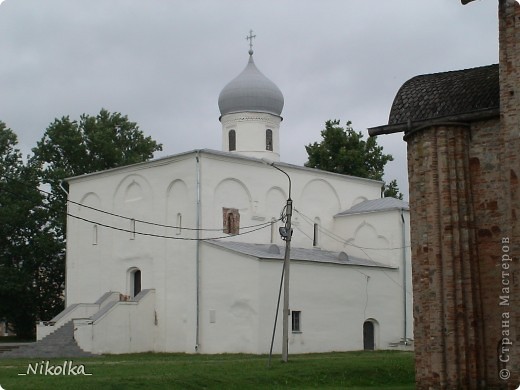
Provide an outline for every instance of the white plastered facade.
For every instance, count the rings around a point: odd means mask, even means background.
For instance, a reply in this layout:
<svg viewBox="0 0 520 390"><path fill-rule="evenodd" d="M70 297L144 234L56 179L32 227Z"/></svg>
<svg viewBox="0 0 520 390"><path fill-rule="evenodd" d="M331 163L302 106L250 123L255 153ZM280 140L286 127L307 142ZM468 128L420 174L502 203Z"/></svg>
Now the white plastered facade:
<svg viewBox="0 0 520 390"><path fill-rule="evenodd" d="M278 219L288 196L288 181L285 175L255 158L208 150L198 150L148 162L70 179L66 282L66 303L70 310L59 322L74 318L78 344L86 350L98 353L120 353L145 351L219 353L228 352L267 353L269 349L281 272L284 243L277 232L282 223L267 224ZM374 349L396 348L405 339L412 339L411 297L405 295L411 290L410 281L403 272L403 265L409 266L409 250L395 249L409 244L407 226L403 231L401 213L408 220L408 209L345 215L337 214L367 199L376 199L380 194L381 182L341 175L280 163L279 167L291 176L293 206L293 249L316 254L316 259L292 257L290 283L291 287L290 308L301 313L301 331L290 333L289 346L291 353L299 353L364 349L363 325L367 320L374 324ZM244 253L224 246L226 242L276 245L281 252L279 258ZM240 215L240 236L223 233L223 208L237 209ZM349 258L365 259L367 263L322 260L324 252L346 253ZM133 299L133 272L140 270L142 293ZM99 304L100 296L114 291L115 302ZM42 337L50 331L40 325L38 332ZM315 223L319 223L318 237L314 237ZM281 326L279 322L276 336L281 338ZM273 350L279 352L279 340Z"/></svg>
<svg viewBox="0 0 520 390"><path fill-rule="evenodd" d="M283 260L284 242L278 233L282 211L290 194L293 201L290 301L291 319L299 317L299 328L290 333L289 350L294 353L396 348L408 348L412 335L411 292L408 207L406 203L380 201L381 182L280 163L279 135L283 97L281 91L255 68L251 50L249 61L242 73L225 87L219 97L222 128L222 151L202 149L69 179L69 196L67 226L66 309L51 321L36 326L39 340L70 320L74 321L74 336L80 347L93 353L170 352L203 353L268 353L270 345ZM279 320L274 348L275 354L281 351L281 324ZM287 176L265 162L273 162L291 178L291 194ZM229 135L231 129L235 132L231 148ZM228 230L231 223L238 232Z"/></svg>

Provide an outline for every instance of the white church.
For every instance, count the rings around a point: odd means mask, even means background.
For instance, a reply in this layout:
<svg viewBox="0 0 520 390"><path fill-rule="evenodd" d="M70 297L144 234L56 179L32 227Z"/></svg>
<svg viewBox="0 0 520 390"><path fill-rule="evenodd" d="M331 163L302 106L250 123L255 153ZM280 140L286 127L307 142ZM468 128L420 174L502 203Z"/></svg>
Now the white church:
<svg viewBox="0 0 520 390"><path fill-rule="evenodd" d="M413 335L408 203L392 198L381 198L382 182L327 172L280 162L279 136L284 100L280 89L256 68L251 48L245 70L223 88L218 99L222 129L222 151L200 149L132 165L70 178L67 231L66 288L66 309L51 321L37 325L38 340L73 319L75 340L83 350L95 353L170 352L268 354L274 325L285 246L278 230L285 224L280 218L290 194L293 201L290 283L289 352L298 353L376 349L409 348ZM279 314L274 351L281 352L282 324Z"/></svg>

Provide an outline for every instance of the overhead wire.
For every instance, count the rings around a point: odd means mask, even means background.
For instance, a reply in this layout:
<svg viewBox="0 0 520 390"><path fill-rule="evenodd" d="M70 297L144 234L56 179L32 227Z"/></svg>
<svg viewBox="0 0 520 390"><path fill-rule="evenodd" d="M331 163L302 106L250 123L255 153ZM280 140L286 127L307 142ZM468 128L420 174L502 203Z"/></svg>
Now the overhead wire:
<svg viewBox="0 0 520 390"><path fill-rule="evenodd" d="M130 229L126 229L113 226L90 220L89 219L74 215L67 212L66 214L72 218L77 219L107 228L115 230L129 233L139 235L152 237L159 238L179 240L196 241L206 241L222 239L226 239L232 237L248 234L265 228L270 226L272 222L265 223L264 225L248 231L231 235L211 237L205 238L192 238L171 236L161 235L151 233L141 232L136 230Z"/></svg>
<svg viewBox="0 0 520 390"><path fill-rule="evenodd" d="M231 235L202 238L194 238L171 236L143 232L132 229L126 229L96 221L73 214L67 211L63 211L65 215L75 219L81 220L92 224L110 229L129 233L139 235L159 238L179 240L196 241L204 241L224 239L247 234L269 227L277 221L271 221L253 226L254 229ZM32 202L36 205L33 200L23 196L22 194L11 191L5 188L0 183L0 190L11 194L18 197L22 197ZM155 225L168 228L178 228L185 229L182 227L178 227L163 225ZM44 204L40 205L47 209L52 210L51 206ZM130 221L139 222L132 218L128 218ZM247 227L241 228L246 229Z"/></svg>
<svg viewBox="0 0 520 390"><path fill-rule="evenodd" d="M412 247L410 245L398 247L387 248L365 247L354 244L349 242L340 236L321 226L318 226L318 229L326 235L331 238L346 245L354 247L359 249L376 250L400 250ZM302 213L294 207L294 211L303 217L309 224L314 225L314 223L311 218Z"/></svg>
<svg viewBox="0 0 520 390"><path fill-rule="evenodd" d="M369 248L358 246L348 242L341 237L330 231L318 225L318 229L326 235L336 241L341 243L345 245L349 245L359 249L366 255L369 260L375 261L365 250L372 250L395 249L405 249L411 247L409 246L402 247L396 248ZM298 210L294 208L297 213L302 216L305 221L310 224L315 225L311 218L302 213ZM403 290L403 286L392 278L382 269L383 274L391 281ZM407 287L405 292L412 297L412 294ZM364 274L365 276L369 277L368 275Z"/></svg>
<svg viewBox="0 0 520 390"><path fill-rule="evenodd" d="M104 214L123 219L148 225L173 229L179 229L193 231L221 231L221 228L195 228L173 225L163 224L139 219L111 212L104 210L68 199L67 198L66 202L72 204ZM241 229L247 229L261 227L272 224L271 222L263 223L241 227ZM49 196L53 195L52 193L39 188L35 188L40 192ZM11 181L15 181L21 184L26 185L24 182L5 177ZM281 215L279 220L272 222L277 222L283 219ZM283 215L283 209L282 212Z"/></svg>
<svg viewBox="0 0 520 390"><path fill-rule="evenodd" d="M248 234L271 226L273 223L281 221L285 222L287 216L285 212L287 206L285 205L281 212L279 220L243 227L240 229L252 229L245 232L230 235L205 238L192 238L162 235L151 233L141 232L134 229L126 229L110 225L75 215L65 210L65 214L70 217L110 229L138 235L168 239L194 241L206 241L220 239L225 239L236 236ZM223 229L188 228L186 227L162 224L137 219L110 212L67 199L67 202L105 214L135 222L153 226L174 229L183 229L191 231L220 231ZM391 248L374 248L362 247L348 242L341 237L319 225L318 229L326 235L336 241L359 249L370 259L374 261L364 250L388 250L403 249L411 246ZM313 220L294 207L295 212L302 216L307 223L314 225ZM21 195L5 189L0 186L0 190L10 193L16 197ZM38 191L47 195L53 195L50 192L37 188ZM402 288L400 284L395 281L383 271L386 276L393 282ZM311 238L298 227L294 226L301 232L310 239ZM51 209L49 205L41 205L46 208ZM16 180L17 182L26 185L22 181ZM13 181L10 177L5 179ZM369 276L359 271L357 271L364 275Z"/></svg>

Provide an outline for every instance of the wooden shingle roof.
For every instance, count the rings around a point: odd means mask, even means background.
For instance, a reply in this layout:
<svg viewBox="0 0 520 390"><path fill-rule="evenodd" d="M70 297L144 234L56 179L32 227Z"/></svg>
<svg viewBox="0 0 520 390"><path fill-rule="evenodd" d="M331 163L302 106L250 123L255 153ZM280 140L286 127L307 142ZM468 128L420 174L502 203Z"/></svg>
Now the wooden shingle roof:
<svg viewBox="0 0 520 390"><path fill-rule="evenodd" d="M431 122L437 120L463 120L470 121L479 118L484 114L491 116L499 114L499 71L498 64L475 68L416 76L404 83L396 95L390 112L388 125L369 129L371 135L381 134L401 131L405 131L413 124L418 125L425 122Z"/></svg>

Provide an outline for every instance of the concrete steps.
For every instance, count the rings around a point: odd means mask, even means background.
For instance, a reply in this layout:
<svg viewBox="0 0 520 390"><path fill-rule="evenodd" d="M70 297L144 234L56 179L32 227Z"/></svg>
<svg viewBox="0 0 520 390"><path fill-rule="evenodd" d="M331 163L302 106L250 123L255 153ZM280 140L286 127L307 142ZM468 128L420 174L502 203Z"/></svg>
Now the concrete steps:
<svg viewBox="0 0 520 390"><path fill-rule="evenodd" d="M71 320L38 342L21 345L18 348L7 351L0 351L0 359L13 358L62 358L91 357L96 355L83 351L77 344L74 338L74 326Z"/></svg>
<svg viewBox="0 0 520 390"><path fill-rule="evenodd" d="M30 344L28 343L17 343L14 342L10 343L1 343L0 346L0 353L10 351L19 348L20 346Z"/></svg>

